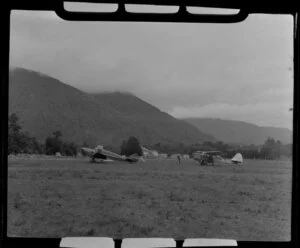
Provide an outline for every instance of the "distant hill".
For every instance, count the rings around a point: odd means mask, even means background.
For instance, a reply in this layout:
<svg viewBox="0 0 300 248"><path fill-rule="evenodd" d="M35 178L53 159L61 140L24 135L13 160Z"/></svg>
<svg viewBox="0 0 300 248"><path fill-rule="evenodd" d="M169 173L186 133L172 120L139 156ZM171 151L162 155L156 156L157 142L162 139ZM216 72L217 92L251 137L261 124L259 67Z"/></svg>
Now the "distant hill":
<svg viewBox="0 0 300 248"><path fill-rule="evenodd" d="M275 139L280 141L285 144L289 144L292 143L292 131L288 129L284 128L268 127L263 127L252 124L245 122L239 121L225 120L209 118L186 118L185 121L193 125L203 132L213 135L217 139L227 143L252 144L263 144L267 137L271 137Z"/></svg>
<svg viewBox="0 0 300 248"><path fill-rule="evenodd" d="M132 135L137 137L144 144L153 144L159 142L167 143L174 142L192 143L215 139L211 136L203 133L193 126L181 120L176 119L151 105L143 101L137 97L127 93L106 93L94 95L83 92L75 88L63 83L56 79L40 73L21 68L17 68L10 71L9 108L9 112L17 112L23 122L23 126L28 132L39 140L44 141L47 136L51 135L53 131L59 130L63 133L63 138L80 144L84 142L96 144L108 144L119 145L122 141Z"/></svg>

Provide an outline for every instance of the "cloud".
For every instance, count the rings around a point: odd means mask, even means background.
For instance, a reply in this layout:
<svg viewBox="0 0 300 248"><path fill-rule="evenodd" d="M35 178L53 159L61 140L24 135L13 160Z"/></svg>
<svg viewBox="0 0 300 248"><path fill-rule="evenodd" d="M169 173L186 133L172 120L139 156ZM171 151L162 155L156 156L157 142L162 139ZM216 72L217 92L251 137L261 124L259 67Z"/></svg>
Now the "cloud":
<svg viewBox="0 0 300 248"><path fill-rule="evenodd" d="M292 107L293 73L291 56L293 52L293 19L288 16L270 16L252 15L243 23L226 25L220 24L126 23L108 22L100 23L78 22L74 23L61 20L54 13L36 12L35 13L14 11L11 20L11 48L10 61L12 66L19 66L39 71L59 79L64 82L87 92L114 91L129 91L165 111L179 115L186 113L193 114L202 113L209 106L225 104L224 113L228 113L228 118L245 119L245 111L253 123L269 123L268 118L262 119L266 114L272 116L274 125L281 125L285 116L284 110L279 114L276 108L270 106L275 102ZM259 109L258 102L264 107ZM238 106L244 106L242 112ZM211 110L206 115L215 111ZM277 123L274 117L278 117ZM256 110L251 112L252 107Z"/></svg>

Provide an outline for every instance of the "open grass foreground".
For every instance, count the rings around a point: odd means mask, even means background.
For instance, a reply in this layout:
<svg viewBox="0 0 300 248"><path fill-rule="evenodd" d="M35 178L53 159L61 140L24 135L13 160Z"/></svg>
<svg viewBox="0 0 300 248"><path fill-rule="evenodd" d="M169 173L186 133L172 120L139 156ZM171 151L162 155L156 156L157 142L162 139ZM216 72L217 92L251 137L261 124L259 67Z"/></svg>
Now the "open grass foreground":
<svg viewBox="0 0 300 248"><path fill-rule="evenodd" d="M105 236L117 238L134 237L210 238L231 238L239 240L280 241L290 241L291 221L291 189L292 167L291 162L279 162L247 160L241 167L235 165L211 166L204 167L191 160L184 160L180 166L174 160L168 159L164 161L152 160L135 164L119 163L115 162L104 164L90 164L87 159L80 158L76 159L41 159L37 160L29 159L9 159L8 192L8 236L43 237L89 236Z"/></svg>

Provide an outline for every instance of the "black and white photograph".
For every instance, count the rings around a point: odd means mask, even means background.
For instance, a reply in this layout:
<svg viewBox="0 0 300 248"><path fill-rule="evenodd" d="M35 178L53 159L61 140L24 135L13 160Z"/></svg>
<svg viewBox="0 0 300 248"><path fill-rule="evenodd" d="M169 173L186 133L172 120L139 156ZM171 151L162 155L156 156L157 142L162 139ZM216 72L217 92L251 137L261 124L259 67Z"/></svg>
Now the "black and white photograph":
<svg viewBox="0 0 300 248"><path fill-rule="evenodd" d="M293 49L294 21L292 15L271 15L257 14L249 15L244 21L230 24L221 23L97 22L71 21L63 20L53 11L12 10L11 14L10 37L9 76L7 236L12 237L95 237L126 238L211 238L247 241L291 241L293 116L294 86ZM179 7L169 6L164 11L176 12ZM197 11L192 7L187 11Z"/></svg>

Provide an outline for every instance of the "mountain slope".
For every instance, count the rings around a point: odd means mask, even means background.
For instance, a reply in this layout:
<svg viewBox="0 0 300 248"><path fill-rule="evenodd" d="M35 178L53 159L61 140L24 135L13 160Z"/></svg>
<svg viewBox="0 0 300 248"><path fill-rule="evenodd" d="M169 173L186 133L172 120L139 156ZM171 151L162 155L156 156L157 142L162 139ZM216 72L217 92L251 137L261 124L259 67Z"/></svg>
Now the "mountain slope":
<svg viewBox="0 0 300 248"><path fill-rule="evenodd" d="M219 119L205 118L186 118L185 121L193 125L203 132L213 135L217 139L227 143L253 144L263 144L267 137L271 137L282 142L282 143L287 144L292 142L292 132L288 129L284 128L266 127L262 127L252 124L240 121L223 120Z"/></svg>
<svg viewBox="0 0 300 248"><path fill-rule="evenodd" d="M134 96L122 93L111 93L96 95L87 94L75 88L65 84L54 78L29 70L18 68L10 71L9 108L10 113L17 112L23 121L24 127L28 132L39 140L44 141L47 136L51 135L53 131L58 130L62 132L64 138L79 143L86 142L95 144L99 143L120 145L121 141L128 138L128 136L133 135L140 139L142 143L150 144L158 142L177 142L192 143L207 140L212 140L213 137L206 135L193 126L182 121L174 118L160 111L156 108Z"/></svg>
<svg viewBox="0 0 300 248"><path fill-rule="evenodd" d="M129 93L113 92L115 93L103 93L93 95L103 104L103 103L112 108L133 119L137 122L139 126L143 127L143 132L150 140L152 135L156 135L159 137L163 137L164 140L171 142L169 135L171 132L174 137L180 135L180 140L176 139L180 142L189 143L186 137L192 137L193 142L197 142L201 140L215 140L212 136L206 134L198 130L194 126L187 123L181 120L175 118L166 113L161 111L157 108ZM198 138L194 139L196 134ZM150 134L148 130L152 130Z"/></svg>

